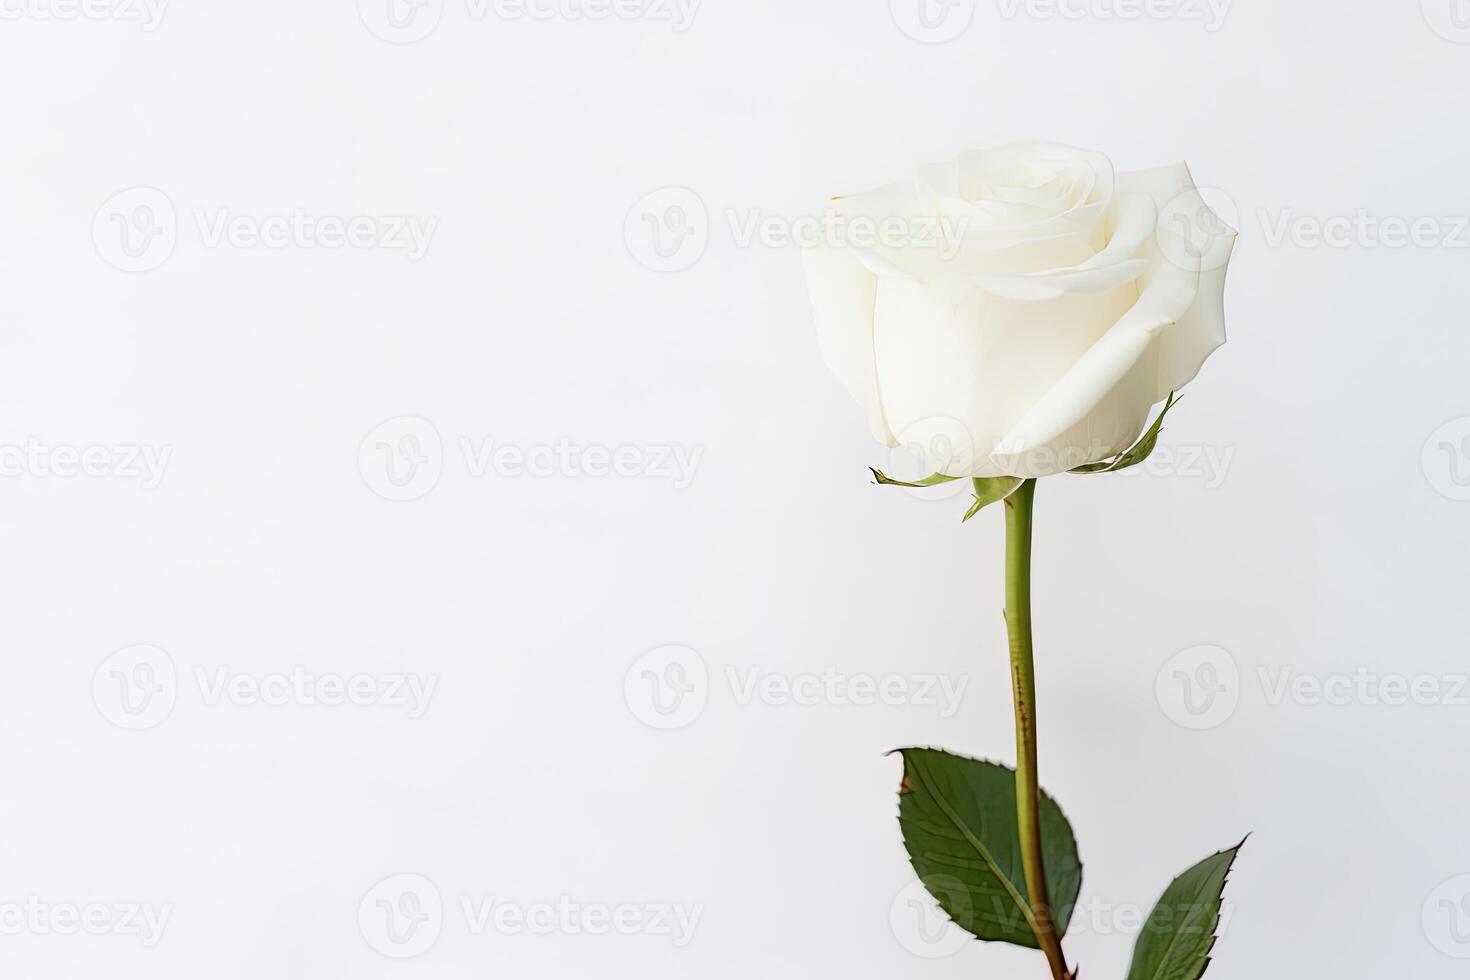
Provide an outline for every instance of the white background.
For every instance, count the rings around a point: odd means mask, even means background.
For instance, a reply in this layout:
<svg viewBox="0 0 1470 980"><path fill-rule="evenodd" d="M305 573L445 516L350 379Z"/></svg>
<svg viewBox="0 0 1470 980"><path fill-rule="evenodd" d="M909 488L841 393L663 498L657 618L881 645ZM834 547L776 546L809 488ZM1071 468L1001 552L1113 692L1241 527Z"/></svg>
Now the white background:
<svg viewBox="0 0 1470 980"><path fill-rule="evenodd" d="M1470 858L1464 568L1470 537L1470 331L1464 106L1470 83L1470 10L1459 0L1374 4L1237 2L1216 23L1203 5L1129 8L958 0L926 34L907 0L704 0L690 21L523 15L446 0L393 28L380 2L171 2L157 23L122 1L4 0L0 32L0 464L4 665L0 694L0 972L25 977L1044 977L1033 951L920 940L896 818L897 745L932 744L1004 761L1013 759L1000 592L1001 516L870 484L865 466L896 466L818 356L796 249L739 241L742 221L818 214L827 195L874 186L965 148L1037 136L1105 150L1122 170L1187 159L1242 229L1226 300L1231 335L1174 412L1149 473L1046 480L1038 490L1036 584L1043 780L1076 826L1087 874L1069 951L1089 978L1122 978L1136 930L1127 921L1185 867L1253 831L1234 873L1213 977L1460 978L1470 953ZM327 246L303 233L267 246L208 233L221 215L242 227L298 211L311 218L435 221L427 249ZM741 694L749 676L793 683L828 670L841 682L936 675L968 684L956 715L916 695L897 705ZM221 677L261 681L291 673L370 684L366 705L326 705L292 692L276 705L213 687ZM629 936L561 916L534 930L504 924L556 903L627 916ZM644 670L694 687L679 728L661 731ZM645 219L677 221L671 202L693 223L661 273ZM427 903L416 939L400 944L382 926L406 890ZM1354 678L1343 704L1274 691L1280 680ZM1359 217L1430 222L1417 245L1362 231ZM385 465L409 435L428 475L395 488ZM394 675L435 683L425 711L393 703ZM1424 676L1439 693L1419 705L1374 695ZM622 474L590 476L575 462L627 446ZM161 937L127 925L129 903L169 914ZM657 906L699 913L692 937L658 924ZM126 463L132 449L169 452L159 480ZM512 910L482 929L463 911L488 899ZM659 459L670 446L698 462L684 477ZM66 909L96 916L98 936L66 927ZM91 448L91 472L71 472L64 451ZM1348 238L1322 245L1310 229L1332 222ZM513 454L479 468L486 441Z"/></svg>

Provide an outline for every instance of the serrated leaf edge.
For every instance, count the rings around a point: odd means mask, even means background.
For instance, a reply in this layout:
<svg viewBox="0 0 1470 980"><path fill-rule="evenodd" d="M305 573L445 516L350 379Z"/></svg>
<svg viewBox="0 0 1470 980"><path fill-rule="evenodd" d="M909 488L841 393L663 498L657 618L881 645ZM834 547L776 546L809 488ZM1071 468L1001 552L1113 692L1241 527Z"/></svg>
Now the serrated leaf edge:
<svg viewBox="0 0 1470 980"><path fill-rule="evenodd" d="M1037 925L1028 899L1023 899L1015 889L1008 876L1000 872L993 858L983 848L983 844L974 841L968 831L951 814L950 819L964 832L967 839L981 851L983 857L996 875L1003 883L1022 910L1026 920L1034 935L1037 931ZM946 754L967 761L990 765L1015 772L1014 768L1001 761L966 755L936 746L928 746L914 745L890 750L884 756L898 755L907 763L907 752L929 751ZM1043 788L1039 792L1055 807L1062 818L1072 838L1072 850L1076 852L1076 841L1070 818L1057 800ZM907 773L901 781L899 795L903 796L907 792L912 792L912 788L908 786ZM1077 862L1077 873L1080 881L1086 866L1079 856ZM908 839L900 822L900 835L907 848ZM962 925L954 924L978 941L982 941ZM939 908L951 922L955 921L941 905ZM938 800L943 800L939 794L930 787L930 793ZM912 856L909 862L912 866ZM949 812L946 804L947 816Z"/></svg>
<svg viewBox="0 0 1470 980"><path fill-rule="evenodd" d="M975 836L946 799L919 770L921 765L914 759L914 775L918 776L921 784L934 799L954 827L959 831L974 850L978 853L1012 899L1020 909L1033 934L1039 936L1039 927L1027 898L1022 896L1008 876L1002 870L988 848ZM905 755L906 764L910 761Z"/></svg>
<svg viewBox="0 0 1470 980"><path fill-rule="evenodd" d="M1221 881L1220 892L1216 899L1223 905L1224 895L1240 851L1249 839L1249 834L1232 848L1223 849L1197 862L1173 878L1161 894L1158 901L1162 902L1169 890L1185 875L1199 865L1228 853L1230 858ZM1184 980L1200 980L1212 962L1211 954L1218 940L1219 916L1217 911L1208 946L1204 949L1199 969ZM1160 959L1160 965L1168 961L1168 955L1181 933L1176 932L1171 938L1169 943ZM1153 976L1143 980L1158 980L1159 976L1156 972ZM1134 956L1138 952L1135 945Z"/></svg>

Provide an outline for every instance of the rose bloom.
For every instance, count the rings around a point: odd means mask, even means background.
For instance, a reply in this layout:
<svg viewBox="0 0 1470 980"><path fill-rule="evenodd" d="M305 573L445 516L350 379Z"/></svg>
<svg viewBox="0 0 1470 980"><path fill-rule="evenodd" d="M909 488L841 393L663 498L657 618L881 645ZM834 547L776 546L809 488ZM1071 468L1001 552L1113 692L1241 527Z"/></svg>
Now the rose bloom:
<svg viewBox="0 0 1470 980"><path fill-rule="evenodd" d="M964 154L954 161L920 167L915 177L868 193L834 199L834 232L802 249L820 345L826 363L866 409L873 436L890 447L908 446L933 471L953 476L1041 477L1112 457L1130 448L1146 426L1150 408L1193 379L1208 355L1224 343L1223 292L1227 262L1237 234L1204 203L1184 163L1117 174L1105 155L1050 143L1026 142ZM909 234L858 234L855 229L892 228L897 218Z"/></svg>

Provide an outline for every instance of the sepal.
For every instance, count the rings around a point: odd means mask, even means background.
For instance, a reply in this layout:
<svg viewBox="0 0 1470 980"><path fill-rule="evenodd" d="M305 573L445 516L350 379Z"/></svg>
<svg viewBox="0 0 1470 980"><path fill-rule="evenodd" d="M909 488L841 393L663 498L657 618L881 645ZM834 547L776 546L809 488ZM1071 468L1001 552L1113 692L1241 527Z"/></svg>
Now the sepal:
<svg viewBox="0 0 1470 980"><path fill-rule="evenodd" d="M1133 466L1143 462L1151 455L1156 447L1164 419L1170 409L1179 399L1172 392L1163 409L1145 433L1133 447L1110 460L1106 460L1080 466L1068 472L1076 474L1085 474L1113 472Z"/></svg>
<svg viewBox="0 0 1470 980"><path fill-rule="evenodd" d="M1000 476L988 478L972 478L975 496L971 506L962 519L962 522L966 522L976 515L979 511L990 504L1003 500L1010 495L1024 483L1024 479L1019 477Z"/></svg>
<svg viewBox="0 0 1470 980"><path fill-rule="evenodd" d="M870 471L873 475L877 484L913 488L925 488L939 485L963 478L939 473L935 473L916 482L908 482L893 479L887 476L880 470L870 467Z"/></svg>

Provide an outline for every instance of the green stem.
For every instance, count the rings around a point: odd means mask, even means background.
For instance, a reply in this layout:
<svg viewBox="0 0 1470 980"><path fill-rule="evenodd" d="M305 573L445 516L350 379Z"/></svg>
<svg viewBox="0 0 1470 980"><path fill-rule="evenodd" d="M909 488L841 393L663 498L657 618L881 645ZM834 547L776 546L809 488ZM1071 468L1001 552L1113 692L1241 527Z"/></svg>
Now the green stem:
<svg viewBox="0 0 1470 980"><path fill-rule="evenodd" d="M1067 980L1071 977L1052 918L1045 875L1040 822L1035 682L1030 599L1032 521L1035 480L1028 479L1005 500L1006 526L1006 615L1014 695L1017 755L1016 782L1017 811L1024 876L1036 926L1037 939L1048 960L1054 980Z"/></svg>

